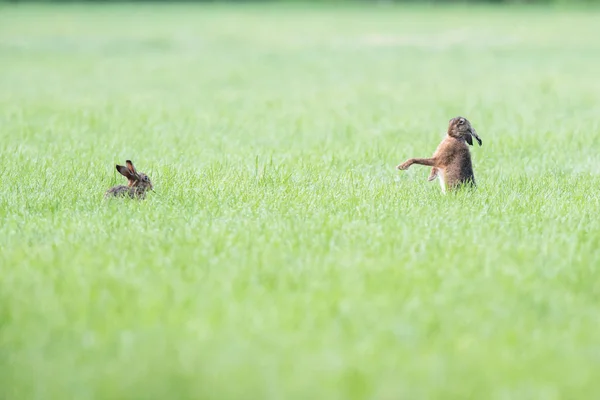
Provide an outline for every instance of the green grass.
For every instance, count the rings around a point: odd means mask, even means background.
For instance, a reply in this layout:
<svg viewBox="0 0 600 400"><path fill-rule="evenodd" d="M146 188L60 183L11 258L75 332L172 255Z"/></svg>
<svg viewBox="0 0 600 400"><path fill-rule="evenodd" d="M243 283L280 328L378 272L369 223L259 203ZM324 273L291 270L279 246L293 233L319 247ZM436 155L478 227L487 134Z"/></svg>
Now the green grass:
<svg viewBox="0 0 600 400"><path fill-rule="evenodd" d="M124 5L4 6L0 15L0 399L595 399L600 391L600 158L600 69L599 12L526 8L470 8L368 7ZM431 155L441 139L449 119L459 114L469 118L483 139L483 146L471 148L478 190L442 196L437 182L427 182L429 168L394 169L405 158ZM104 201L103 191L125 181L113 167L129 158L153 179L156 190L144 201Z"/></svg>

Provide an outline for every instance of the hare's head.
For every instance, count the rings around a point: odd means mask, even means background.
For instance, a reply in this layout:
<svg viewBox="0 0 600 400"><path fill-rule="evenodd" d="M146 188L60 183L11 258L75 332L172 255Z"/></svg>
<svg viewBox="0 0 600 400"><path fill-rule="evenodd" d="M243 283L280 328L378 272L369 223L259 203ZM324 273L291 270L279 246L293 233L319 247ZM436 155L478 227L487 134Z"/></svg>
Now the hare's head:
<svg viewBox="0 0 600 400"><path fill-rule="evenodd" d="M472 146L473 142L472 138L476 139L480 146L482 145L482 141L479 137L475 129L471 125L471 124L466 118L458 116L458 117L453 118L449 121L448 134L450 136L464 139L468 144Z"/></svg>
<svg viewBox="0 0 600 400"><path fill-rule="evenodd" d="M116 165L117 171L128 179L128 186L131 188L135 188L136 191L143 192L149 189L153 191L153 186L150 179L145 173L137 172L133 164L130 160L126 160L126 166Z"/></svg>

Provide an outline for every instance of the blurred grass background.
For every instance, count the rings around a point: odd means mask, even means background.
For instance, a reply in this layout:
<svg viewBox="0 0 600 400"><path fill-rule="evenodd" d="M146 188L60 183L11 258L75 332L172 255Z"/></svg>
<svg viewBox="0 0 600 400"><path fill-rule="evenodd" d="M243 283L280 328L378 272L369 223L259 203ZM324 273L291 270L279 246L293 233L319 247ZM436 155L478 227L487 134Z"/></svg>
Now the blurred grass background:
<svg viewBox="0 0 600 400"><path fill-rule="evenodd" d="M0 399L44 398L268 398L389 399L463 398L525 399L594 398L598 390L599 200L598 152L599 126L600 15L597 10L524 6L351 4L78 4L21 4L0 6L0 218ZM472 149L478 191L442 197L437 183L427 183L428 168L394 171L395 165L409 157L430 155L442 138L448 119L459 114L469 118L485 143ZM152 177L157 192L143 202L102 201L102 193L112 185L124 183L113 167L129 158Z"/></svg>

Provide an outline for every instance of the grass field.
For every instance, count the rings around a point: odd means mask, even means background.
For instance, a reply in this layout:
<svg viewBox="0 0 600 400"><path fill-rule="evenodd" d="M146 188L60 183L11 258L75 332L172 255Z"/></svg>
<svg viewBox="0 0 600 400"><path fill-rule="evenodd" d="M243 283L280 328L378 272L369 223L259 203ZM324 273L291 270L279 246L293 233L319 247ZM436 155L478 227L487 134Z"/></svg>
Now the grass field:
<svg viewBox="0 0 600 400"><path fill-rule="evenodd" d="M596 399L600 390L600 78L600 10L389 7L127 5L0 6L0 399ZM427 182L428 167L394 170L405 158L430 156L442 137L449 119L459 114L469 118L484 141L472 151L478 190L442 196L437 182ZM156 191L144 201L104 201L103 191L125 181L113 167L129 158L153 179Z"/></svg>

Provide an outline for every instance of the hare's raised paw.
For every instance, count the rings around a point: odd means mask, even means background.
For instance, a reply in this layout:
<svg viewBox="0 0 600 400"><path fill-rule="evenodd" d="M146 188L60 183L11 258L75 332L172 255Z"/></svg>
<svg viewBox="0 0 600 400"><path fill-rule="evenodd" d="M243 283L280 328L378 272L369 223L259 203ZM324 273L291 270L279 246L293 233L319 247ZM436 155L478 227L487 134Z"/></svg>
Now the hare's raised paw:
<svg viewBox="0 0 600 400"><path fill-rule="evenodd" d="M406 162L402 164L401 164L396 167L399 170L407 170L410 166L411 164L407 162Z"/></svg>
<svg viewBox="0 0 600 400"><path fill-rule="evenodd" d="M437 178L438 174L437 168L433 167L430 174L428 178L428 181L432 181Z"/></svg>

